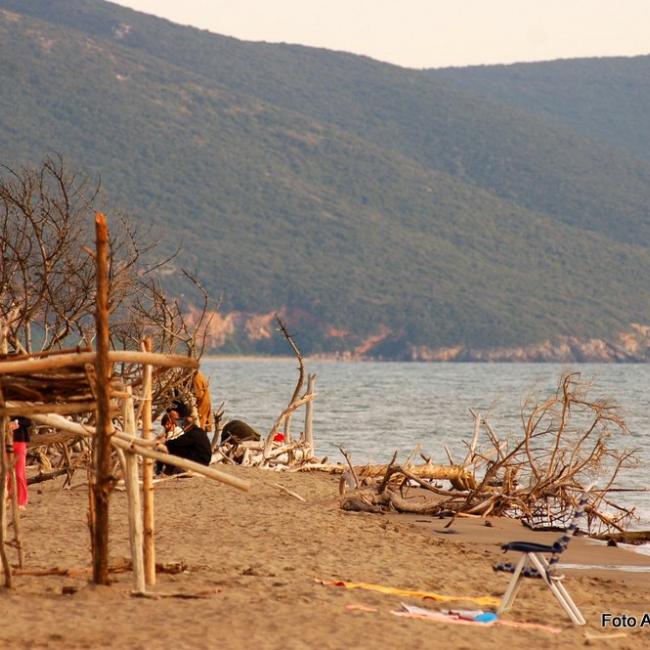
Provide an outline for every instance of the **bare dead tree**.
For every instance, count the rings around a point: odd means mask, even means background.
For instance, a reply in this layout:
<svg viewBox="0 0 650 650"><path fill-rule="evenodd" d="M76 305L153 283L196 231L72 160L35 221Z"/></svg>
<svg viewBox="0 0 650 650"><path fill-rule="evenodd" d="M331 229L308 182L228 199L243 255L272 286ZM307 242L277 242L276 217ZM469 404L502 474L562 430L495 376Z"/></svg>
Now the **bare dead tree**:
<svg viewBox="0 0 650 650"><path fill-rule="evenodd" d="M17 351L52 350L59 349L73 338L80 341L91 331L95 306L95 264L90 247L92 240L91 218L100 185L69 171L60 156L50 156L39 167L15 169L3 166L0 178L0 318L6 325L10 342ZM110 277L111 284L110 309L114 311L133 293L136 268L142 252L137 245L134 231L124 219L111 242Z"/></svg>
<svg viewBox="0 0 650 650"><path fill-rule="evenodd" d="M95 310L95 263L92 250L92 217L98 197L99 183L68 171L61 156L48 156L39 166L15 169L0 165L0 320L6 329L10 344L19 352L55 350L82 340L87 348L93 337L93 317ZM200 306L189 317L178 300L168 297L154 273L175 255L146 267L144 259L151 256L155 241L141 246L137 231L125 218L112 221L109 265L111 333L111 346L116 349L139 349L144 336L152 335L155 349L165 353L185 353L198 359L202 355L210 319L208 309L210 302L207 292L191 273L182 270L183 277L199 297Z"/></svg>
<svg viewBox="0 0 650 650"><path fill-rule="evenodd" d="M70 171L60 156L48 156L39 166L18 168L0 167L0 325L10 348L21 354L50 354L70 346L91 348L95 338L96 270L94 255L92 219L98 199L99 183ZM176 255L160 260L153 254L157 242L140 243L137 229L124 218L112 219L110 232L108 278L110 289L108 308L111 322L110 345L113 349L139 349L146 335L152 337L154 351L171 354L183 354L198 359L202 356L213 307L207 292L189 271L182 270L182 276L191 289L198 305L191 310L166 293L159 278L159 270ZM154 403L158 412L168 405L173 396L181 395L189 401L191 397L192 371L180 369L158 369L154 377ZM136 387L141 380L139 366L123 363L117 370L123 383Z"/></svg>

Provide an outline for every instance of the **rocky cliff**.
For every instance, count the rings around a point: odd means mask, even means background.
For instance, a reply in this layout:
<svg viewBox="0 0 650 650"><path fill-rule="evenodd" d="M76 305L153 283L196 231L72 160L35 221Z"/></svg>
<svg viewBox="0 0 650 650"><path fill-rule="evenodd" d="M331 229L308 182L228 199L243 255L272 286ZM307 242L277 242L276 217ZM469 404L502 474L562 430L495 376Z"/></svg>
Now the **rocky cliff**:
<svg viewBox="0 0 650 650"><path fill-rule="evenodd" d="M584 339L576 337L561 336L525 346L484 348L459 345L451 347L432 347L401 344L400 337L384 325L379 325L373 334L361 337L320 322L308 314L283 307L277 313L289 326L299 343L316 330L331 341L331 351L315 352L312 356L323 358L336 358L344 360L401 360L429 362L650 362L650 326L632 322L627 330L619 332L609 339L596 338ZM208 314L209 323L205 348L215 353L238 351L252 354L262 352L268 353L285 352L284 343L279 338L274 312L254 313L237 311L222 313L216 311ZM194 309L187 314L189 322L195 320L198 314Z"/></svg>

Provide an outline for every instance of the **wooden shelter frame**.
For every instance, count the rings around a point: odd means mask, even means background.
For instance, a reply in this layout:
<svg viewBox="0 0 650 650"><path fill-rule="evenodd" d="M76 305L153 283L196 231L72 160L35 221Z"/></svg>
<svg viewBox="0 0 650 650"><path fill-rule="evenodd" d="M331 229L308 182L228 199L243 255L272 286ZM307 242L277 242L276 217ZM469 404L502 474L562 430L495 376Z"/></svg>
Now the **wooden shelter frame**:
<svg viewBox="0 0 650 650"><path fill-rule="evenodd" d="M135 593L143 593L156 581L154 537L153 462L160 461L245 491L249 489L248 482L213 468L165 453L151 436L152 410L152 369L198 369L198 360L187 356L152 353L150 341L143 341L143 351L108 350L108 310L107 229L104 215L96 213L97 252L97 297L96 320L98 335L97 350L80 349L43 353L13 355L0 362L0 559L6 588L12 587L12 573L5 546L7 542L7 478L15 481L11 436L8 425L10 418L19 415L64 432L93 439L95 473L90 490L93 563L93 578L96 583L108 584L108 499L115 482L110 465L111 452L115 449L123 467L128 501L129 532ZM113 373L113 366L120 363L142 365L142 382L136 382L141 392L136 396L132 386L123 384ZM12 489L12 510L15 540L21 568L23 563L19 511L15 500L16 490ZM64 416L94 414L95 426L69 420ZM136 397L141 403L140 416L143 431L138 436L138 419L134 406ZM138 455L142 460L142 482L143 498L141 502ZM6 353L6 343L0 335L1 353ZM121 428L114 427L121 419Z"/></svg>

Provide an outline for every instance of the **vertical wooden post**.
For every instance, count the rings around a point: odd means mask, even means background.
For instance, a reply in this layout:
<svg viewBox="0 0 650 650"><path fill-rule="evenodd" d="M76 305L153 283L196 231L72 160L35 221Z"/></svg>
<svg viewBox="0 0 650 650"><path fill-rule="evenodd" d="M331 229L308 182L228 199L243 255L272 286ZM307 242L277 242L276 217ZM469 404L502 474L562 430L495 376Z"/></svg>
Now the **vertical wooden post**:
<svg viewBox="0 0 650 650"><path fill-rule="evenodd" d="M125 477L128 505L129 536L134 582L134 590L138 593L145 593L145 578L143 548L143 525L141 508L140 489L138 481L138 458L135 453L127 451L125 455L126 468ZM127 386L129 397L124 400L123 419L124 431L132 435L136 433L133 399L131 395L131 387Z"/></svg>
<svg viewBox="0 0 650 650"><path fill-rule="evenodd" d="M313 426L313 399L306 403L305 412L305 426L304 431L306 447L309 458L313 457L314 453ZM315 388L316 374L308 374L307 394L312 394Z"/></svg>
<svg viewBox="0 0 650 650"><path fill-rule="evenodd" d="M8 463L6 451L6 437L9 420L5 415L0 418L0 559L3 567L4 577L4 585L8 588L12 588L12 579L11 568L6 553L5 544L7 537L7 503L6 496L8 469ZM8 349L8 343L7 339L8 327L4 321L0 321L0 352L7 355ZM0 406L5 406L3 391L0 388Z"/></svg>
<svg viewBox="0 0 650 650"><path fill-rule="evenodd" d="M4 585L7 589L12 587L12 579L11 568L6 553L5 545L7 532L6 521L7 516L6 507L7 503L5 495L6 494L7 472L7 461L5 448L6 434L8 426L8 419L5 415L0 418L0 559L2 564L4 576ZM4 406L4 399L0 399L0 403Z"/></svg>
<svg viewBox="0 0 650 650"><path fill-rule="evenodd" d="M96 310L95 314L96 330L96 355L95 368L97 379L97 416L95 444L95 480L93 488L94 495L95 521L93 533L93 581L97 584L109 585L108 561L109 557L109 499L112 486L111 467L111 445L110 438L113 432L110 411L110 386L111 364L108 357L109 349L109 236L105 216L96 212L95 220L96 242Z"/></svg>
<svg viewBox="0 0 650 650"><path fill-rule="evenodd" d="M146 457L143 461L143 488L144 504L143 513L144 535L144 559L146 584L153 587L156 583L154 525L154 498L153 475L154 461ZM147 364L143 369L143 379L142 438L147 439L152 439L152 366ZM151 352L152 346L151 337L145 337L143 347L146 352Z"/></svg>

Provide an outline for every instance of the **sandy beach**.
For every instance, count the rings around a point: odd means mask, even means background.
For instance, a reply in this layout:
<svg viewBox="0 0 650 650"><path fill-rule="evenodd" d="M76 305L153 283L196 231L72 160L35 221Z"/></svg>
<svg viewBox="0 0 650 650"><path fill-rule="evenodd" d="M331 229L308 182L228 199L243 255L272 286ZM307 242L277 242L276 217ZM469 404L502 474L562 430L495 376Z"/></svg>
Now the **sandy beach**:
<svg viewBox="0 0 650 650"><path fill-rule="evenodd" d="M87 495L85 488L61 490L62 479L30 487L31 502L23 519L27 570L56 568L70 570L68 575L15 575L15 589L0 594L3 624L0 628L0 647L25 648L386 648L391 647L498 648L509 647L564 648L592 645L608 648L646 648L650 643L650 628L619 630L601 627L602 612L640 616L648 608L650 580L650 557L576 537L561 561L572 564L640 566L639 572L602 569L568 570L565 584L588 621L585 627L574 627L541 582L530 579L522 588L512 611L502 617L502 621L544 624L558 629L474 624L459 624L402 618L394 614L403 602L435 610L452 607L477 608L475 603L459 600L448 603L320 584L319 580L346 580L466 597L502 596L510 576L492 571L494 562L513 559L500 553L499 544L516 539L553 540L555 533L533 534L514 521L458 520L445 529L448 520L342 512L338 506L337 478L322 474L280 473L240 468L226 470L251 481L251 492L243 493L202 478L176 479L155 486L157 561L164 563L183 562L188 569L178 574L161 573L153 593L201 596L191 599L166 597L147 599L131 597L132 573L114 573L114 584L108 588L89 585L90 550L86 523ZM129 558L125 492L115 491L112 498L111 563L117 565ZM276 483L303 496L304 503L279 490Z"/></svg>

